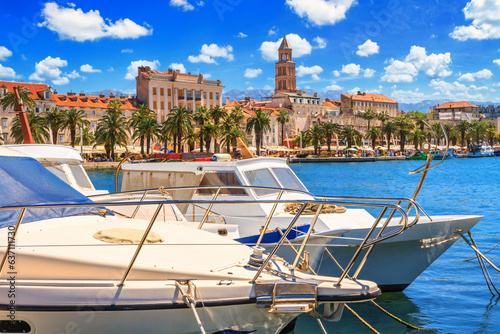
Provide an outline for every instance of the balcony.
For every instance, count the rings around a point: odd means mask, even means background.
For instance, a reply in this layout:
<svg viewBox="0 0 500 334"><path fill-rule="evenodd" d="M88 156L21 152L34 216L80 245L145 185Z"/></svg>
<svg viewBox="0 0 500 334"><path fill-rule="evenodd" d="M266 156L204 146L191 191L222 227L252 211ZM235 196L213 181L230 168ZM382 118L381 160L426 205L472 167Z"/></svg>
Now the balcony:
<svg viewBox="0 0 500 334"><path fill-rule="evenodd" d="M180 100L184 100L185 98L185 96L178 96L179 101Z"/></svg>
<svg viewBox="0 0 500 334"><path fill-rule="evenodd" d="M192 101L193 99L193 97L187 97L188 102L189 101Z"/></svg>

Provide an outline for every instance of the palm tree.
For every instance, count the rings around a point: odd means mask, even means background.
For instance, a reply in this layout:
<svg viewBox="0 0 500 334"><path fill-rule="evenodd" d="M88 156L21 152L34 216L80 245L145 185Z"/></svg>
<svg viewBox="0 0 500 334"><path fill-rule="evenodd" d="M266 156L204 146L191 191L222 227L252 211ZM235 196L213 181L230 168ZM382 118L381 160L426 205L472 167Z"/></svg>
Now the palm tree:
<svg viewBox="0 0 500 334"><path fill-rule="evenodd" d="M474 120L471 123L471 131L472 136L477 143L485 137L486 133L486 122L482 121Z"/></svg>
<svg viewBox="0 0 500 334"><path fill-rule="evenodd" d="M31 109L27 115L26 115L33 139L34 143L45 143L49 137L46 120L42 116L38 115ZM19 115L16 115L13 123L11 128L11 132L10 136L15 139L15 144L23 143L23 138L22 129L20 121Z"/></svg>
<svg viewBox="0 0 500 334"><path fill-rule="evenodd" d="M271 121L269 116L262 111L263 110L258 109L255 116L249 118L247 124L246 130L249 135L252 131L255 131L256 137L256 149L257 155L260 155L260 147L263 137L264 132L270 130L270 123Z"/></svg>
<svg viewBox="0 0 500 334"><path fill-rule="evenodd" d="M183 134L187 134L191 126L192 128L192 113L185 108L181 107L176 107L169 112L167 121L170 125L171 132L174 137L174 146L177 141L178 148L176 152L181 153L182 151L182 145L181 143Z"/></svg>
<svg viewBox="0 0 500 334"><path fill-rule="evenodd" d="M462 147L466 146L465 141L466 134L467 134L470 128L470 123L466 120L462 120L456 125L456 129L460 132L461 139L461 143Z"/></svg>
<svg viewBox="0 0 500 334"><path fill-rule="evenodd" d="M368 124L367 129L371 128L370 127L370 124L371 120L376 119L377 117L376 113L371 109L367 109L362 115L362 117L363 119L368 121Z"/></svg>
<svg viewBox="0 0 500 334"><path fill-rule="evenodd" d="M321 127L317 124L307 131L307 135L310 139L311 142L314 147L314 154L317 155L319 146L321 146L324 141L325 141L324 134Z"/></svg>
<svg viewBox="0 0 500 334"><path fill-rule="evenodd" d="M197 122L199 126L199 135L198 133L200 148L200 152L203 152L204 144L203 146L204 137L203 130L205 122L208 122L210 119L210 117L207 110L205 106L200 106L194 111L193 116L193 120Z"/></svg>
<svg viewBox="0 0 500 334"><path fill-rule="evenodd" d="M416 129L414 131L409 134L409 139L411 142L412 140L415 147L416 148L420 147L421 150L423 142L427 139L426 133L424 130Z"/></svg>
<svg viewBox="0 0 500 334"><path fill-rule="evenodd" d="M202 130L203 135L203 139L205 142L205 147L207 152L211 151L210 150L211 142L212 138L216 138L217 137L219 132L219 128L215 125L211 123L208 123L203 126L203 132Z"/></svg>
<svg viewBox="0 0 500 334"><path fill-rule="evenodd" d="M151 146L151 140L157 138L160 132L160 126L157 122L155 118L150 117L142 120L142 122L138 123L137 127L134 129L134 133L132 139L135 140L138 138L144 138L146 142L146 153L149 154ZM141 150L141 154L144 154L142 148Z"/></svg>
<svg viewBox="0 0 500 334"><path fill-rule="evenodd" d="M244 138L244 132L240 129L238 125L234 124L231 128L226 131L222 133L222 138L221 136L222 141L222 145L226 145L228 154L230 151L230 146L233 146L233 151L237 145L237 138Z"/></svg>
<svg viewBox="0 0 500 334"><path fill-rule="evenodd" d="M437 141L436 145L439 145L441 141L445 136L442 127L440 123L435 123L431 125L431 128Z"/></svg>
<svg viewBox="0 0 500 334"><path fill-rule="evenodd" d="M389 121L384 124L381 129L382 133L386 135L387 141L387 146L388 152L390 149L390 143L391 135L392 135L397 131L397 127L395 123Z"/></svg>
<svg viewBox="0 0 500 334"><path fill-rule="evenodd" d="M284 110L280 110L278 114L277 121L280 125L281 123L281 145L284 146L284 125L290 121L290 119L288 111L283 109Z"/></svg>
<svg viewBox="0 0 500 334"><path fill-rule="evenodd" d="M390 117L387 111L382 111L378 113L377 118L381 123L381 126L383 126L387 120L388 121L390 118Z"/></svg>
<svg viewBox="0 0 500 334"><path fill-rule="evenodd" d="M427 114L418 111L414 111L414 112L410 112L409 114L411 113L411 116L415 118L415 125L423 131L426 124L427 116Z"/></svg>
<svg viewBox="0 0 500 334"><path fill-rule="evenodd" d="M221 106L216 105L216 106L210 109L209 112L214 125L218 126L219 123L221 119L225 119L228 115L226 111L223 109L219 107ZM214 146L215 152L219 152L217 145L217 137L214 137Z"/></svg>
<svg viewBox="0 0 500 334"><path fill-rule="evenodd" d="M169 128L169 124L166 119L162 124L159 129L158 135L157 136L158 140L164 144L164 153L168 153L168 141L172 140L173 137Z"/></svg>
<svg viewBox="0 0 500 334"><path fill-rule="evenodd" d="M351 148L353 143L354 143L362 137L360 133L357 130L350 126L346 126L342 130L340 134L340 137L347 142L348 149L349 148Z"/></svg>
<svg viewBox="0 0 500 334"><path fill-rule="evenodd" d="M126 132L127 124L126 118L122 116L121 112L115 109L114 111L109 112L98 121L96 130L95 135L97 144L102 144L106 147L108 147L111 154L111 158L114 159L115 155L114 149L116 144L117 145L124 147L126 147L128 137ZM110 158L109 153L107 158Z"/></svg>
<svg viewBox="0 0 500 334"><path fill-rule="evenodd" d="M35 109L36 105L35 99L31 98L32 93L30 92L26 92L18 87L14 87L14 89L18 88L19 95L23 102L24 107L26 107L31 110L31 109ZM10 106L14 111L18 111L19 110L14 110L16 105L16 100L15 93L13 92L7 92L4 97L0 100L0 104L4 109L8 109Z"/></svg>
<svg viewBox="0 0 500 334"><path fill-rule="evenodd" d="M57 144L58 131L59 131L62 119L62 114L57 107L53 107L53 108L43 112L42 115L45 118L46 122L50 129L52 134L52 142L53 144Z"/></svg>
<svg viewBox="0 0 500 334"><path fill-rule="evenodd" d="M400 152L404 152L405 147L406 143L406 138L407 136L414 127L414 122L406 116L402 115L397 117L394 120L394 124L396 125L397 129L397 133L399 137L400 141Z"/></svg>
<svg viewBox="0 0 500 334"><path fill-rule="evenodd" d="M128 127L133 130L133 138L137 138L136 132L141 123L149 119L154 119L155 112L148 107L148 105L142 104L140 107L140 109L133 112L128 122ZM140 140L141 154L145 153L144 151L145 139L144 135L140 135Z"/></svg>
<svg viewBox="0 0 500 334"><path fill-rule="evenodd" d="M365 138L371 140L372 145L372 149L375 150L376 140L380 138L381 136L381 131L374 126L371 127L371 128L366 131Z"/></svg>
<svg viewBox="0 0 500 334"><path fill-rule="evenodd" d="M330 154L331 150L331 145L332 137L337 134L337 135L341 132L341 128L339 124L330 122L326 122L321 124L321 127L326 140L326 143L328 147L328 151Z"/></svg>
<svg viewBox="0 0 500 334"><path fill-rule="evenodd" d="M242 108L238 106L237 106L232 109L230 114L229 116L235 123L240 129L241 127L241 126L240 122L245 118L244 113Z"/></svg>
<svg viewBox="0 0 500 334"><path fill-rule="evenodd" d="M78 110L74 108L70 108L72 109L62 111L62 114L60 128L63 129L69 129L70 133L71 146L73 147L75 146L75 142L76 130L78 127L89 126L90 123L85 119L85 112L82 110Z"/></svg>
<svg viewBox="0 0 500 334"><path fill-rule="evenodd" d="M78 145L80 144L80 137L81 137L83 141L83 145L89 146L95 144L95 136L93 132L91 131L89 127L85 127L82 132L81 135L82 136L76 136L75 142L77 146Z"/></svg>

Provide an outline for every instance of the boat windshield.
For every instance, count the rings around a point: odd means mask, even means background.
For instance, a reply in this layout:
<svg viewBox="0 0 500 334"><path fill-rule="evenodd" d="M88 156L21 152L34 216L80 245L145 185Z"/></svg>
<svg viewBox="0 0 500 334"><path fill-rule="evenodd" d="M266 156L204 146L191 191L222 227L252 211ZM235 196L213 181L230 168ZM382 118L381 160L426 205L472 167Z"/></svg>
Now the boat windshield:
<svg viewBox="0 0 500 334"><path fill-rule="evenodd" d="M243 172L248 181L251 186L262 187L267 187L280 188L280 186L268 168L264 169L250 170ZM263 189L255 189L254 191L258 197L263 196L279 193L277 190Z"/></svg>
<svg viewBox="0 0 500 334"><path fill-rule="evenodd" d="M290 169L286 168L271 168L272 171L278 179L278 180L281 184L283 188L292 189L303 191L307 191L307 190L301 183L297 177Z"/></svg>
<svg viewBox="0 0 500 334"><path fill-rule="evenodd" d="M69 185L70 185L70 183L64 170L61 164L57 162L41 162L41 164L53 174L60 178L62 180Z"/></svg>
<svg viewBox="0 0 500 334"><path fill-rule="evenodd" d="M69 162L68 165L71 171L72 172L77 183L80 188L86 190L94 190L91 188L93 188L82 166L79 162Z"/></svg>
<svg viewBox="0 0 500 334"><path fill-rule="evenodd" d="M224 185L237 186L241 186L241 183L238 179L234 172L228 171L209 171L204 174L199 186L215 186ZM238 188L226 188L220 190L220 195L246 195L244 189ZM197 193L201 195L213 194L217 191L216 187L211 189L198 189Z"/></svg>

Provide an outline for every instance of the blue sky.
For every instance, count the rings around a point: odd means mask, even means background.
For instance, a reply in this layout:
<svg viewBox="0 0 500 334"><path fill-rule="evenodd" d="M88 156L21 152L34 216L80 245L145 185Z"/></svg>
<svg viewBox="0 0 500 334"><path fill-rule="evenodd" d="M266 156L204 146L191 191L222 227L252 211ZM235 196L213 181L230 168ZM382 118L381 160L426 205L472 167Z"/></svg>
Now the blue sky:
<svg viewBox="0 0 500 334"><path fill-rule="evenodd" d="M135 94L136 66L142 63L163 71L173 67L192 73L201 73L213 80L220 79L227 89L274 89L274 65L280 40L285 33L294 51L294 60L297 65L297 86L302 89L309 88L317 91L336 90L346 93L361 91L385 94L401 103L410 103L428 99L468 100L500 102L500 0L445 1L441 0L391 0L383 1L323 0L221 0L109 1L6 1L0 15L0 80L42 82L52 85L58 92L83 92L111 88Z"/></svg>

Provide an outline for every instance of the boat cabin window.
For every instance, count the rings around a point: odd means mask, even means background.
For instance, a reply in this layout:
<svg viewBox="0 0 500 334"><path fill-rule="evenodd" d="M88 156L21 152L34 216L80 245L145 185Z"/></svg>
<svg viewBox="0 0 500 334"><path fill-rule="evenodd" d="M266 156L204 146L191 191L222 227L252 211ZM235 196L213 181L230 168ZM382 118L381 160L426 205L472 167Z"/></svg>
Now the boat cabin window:
<svg viewBox="0 0 500 334"><path fill-rule="evenodd" d="M41 164L53 174L60 178L62 180L69 185L71 185L63 168L61 164L56 162L41 162Z"/></svg>
<svg viewBox="0 0 500 334"><path fill-rule="evenodd" d="M84 170L80 163L74 162L69 162L68 165L77 183L80 188L85 189L92 190L92 186L89 181Z"/></svg>
<svg viewBox="0 0 500 334"><path fill-rule="evenodd" d="M307 189L303 186L295 175L292 171L286 168L271 168L272 172L275 174L278 179L278 180L284 188L293 189L303 191L307 191Z"/></svg>
<svg viewBox="0 0 500 334"><path fill-rule="evenodd" d="M271 172L267 169L260 169L256 170L249 170L244 172L245 177L247 178L251 186L255 186L270 187L281 188L273 176ZM279 192L276 190L262 189L254 189L257 196L264 196L274 194Z"/></svg>
<svg viewBox="0 0 500 334"><path fill-rule="evenodd" d="M216 171L214 172L210 171L205 173L200 183L200 186L215 186L222 185L241 186L241 184L234 172L220 172ZM222 195L246 195L244 189L238 188L222 188L219 194ZM200 195L215 194L217 190L215 187L211 189L199 189L197 193Z"/></svg>

